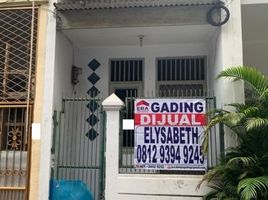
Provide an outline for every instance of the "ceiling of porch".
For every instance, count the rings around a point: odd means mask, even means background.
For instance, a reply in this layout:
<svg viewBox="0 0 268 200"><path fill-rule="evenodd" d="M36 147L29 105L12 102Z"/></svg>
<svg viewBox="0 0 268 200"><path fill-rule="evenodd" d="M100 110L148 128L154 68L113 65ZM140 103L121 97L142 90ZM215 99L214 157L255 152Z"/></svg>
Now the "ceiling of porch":
<svg viewBox="0 0 268 200"><path fill-rule="evenodd" d="M80 48L104 46L139 46L140 44L139 35L144 35L142 45L156 45L169 44L192 43L207 43L215 31L216 28L209 25L193 25L189 26L173 26L151 27L132 27L110 28L88 29L76 29L62 30L67 37L78 47Z"/></svg>

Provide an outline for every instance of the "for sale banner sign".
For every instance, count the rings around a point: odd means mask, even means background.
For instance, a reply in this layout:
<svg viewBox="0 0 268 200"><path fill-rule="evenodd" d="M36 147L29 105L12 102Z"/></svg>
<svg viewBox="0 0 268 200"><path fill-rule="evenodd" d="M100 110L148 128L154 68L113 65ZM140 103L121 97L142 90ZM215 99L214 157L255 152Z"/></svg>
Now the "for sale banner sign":
<svg viewBox="0 0 268 200"><path fill-rule="evenodd" d="M204 127L206 124L206 117L205 113L206 104L204 99L137 99L135 102L135 117L134 121L135 127L135 149L134 163L136 168L171 170L205 170L207 165L207 161L202 151L201 145L203 140L204 132Z"/></svg>

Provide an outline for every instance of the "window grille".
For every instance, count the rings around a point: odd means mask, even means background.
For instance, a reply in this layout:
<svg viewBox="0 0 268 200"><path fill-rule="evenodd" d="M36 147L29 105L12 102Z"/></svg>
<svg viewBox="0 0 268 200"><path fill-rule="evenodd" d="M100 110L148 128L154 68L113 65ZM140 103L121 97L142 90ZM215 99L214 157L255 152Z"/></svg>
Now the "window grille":
<svg viewBox="0 0 268 200"><path fill-rule="evenodd" d="M32 27L32 8L26 9L6 9L0 10L0 102L26 102L28 90L30 93L30 99L33 100L33 94L35 78L36 49L37 25L37 8L35 11L33 23L34 22ZM27 86L30 78L30 88ZM32 65L31 68L31 73L30 70L30 65Z"/></svg>
<svg viewBox="0 0 268 200"><path fill-rule="evenodd" d="M184 58L161 58L157 59L157 84L158 93L159 97L189 97L206 96L206 74L205 57L186 57Z"/></svg>
<svg viewBox="0 0 268 200"><path fill-rule="evenodd" d="M25 122L27 117L26 112L26 106L24 107L6 107L0 108L0 135L1 133L0 142L0 150L8 150L19 151L23 151L27 150L27 138L25 132L26 128L25 126Z"/></svg>
<svg viewBox="0 0 268 200"><path fill-rule="evenodd" d="M37 27L38 15L38 8L25 8L15 7L13 8L0 8L0 199L27 199L29 186L29 178L30 148L30 129L32 113L31 107L34 102L35 72L36 58Z"/></svg>
<svg viewBox="0 0 268 200"><path fill-rule="evenodd" d="M157 80L160 81L198 81L205 80L205 58L203 57L193 57L191 58L162 58L157 60L157 75L158 73Z"/></svg>
<svg viewBox="0 0 268 200"><path fill-rule="evenodd" d="M143 79L143 60L141 59L112 59L110 63L111 67L111 82L121 82L138 81L142 81Z"/></svg>
<svg viewBox="0 0 268 200"><path fill-rule="evenodd" d="M127 100L127 98L132 97L136 97L142 94L143 74L144 59L126 59L111 59L110 64L111 74L110 78L111 82L110 87L110 92L115 94L125 103L127 107L132 105ZM134 147L134 132L130 130L124 130L122 133L123 137L122 138L122 145L125 147ZM126 119L133 119L133 109L128 109L128 112L125 112L123 118Z"/></svg>

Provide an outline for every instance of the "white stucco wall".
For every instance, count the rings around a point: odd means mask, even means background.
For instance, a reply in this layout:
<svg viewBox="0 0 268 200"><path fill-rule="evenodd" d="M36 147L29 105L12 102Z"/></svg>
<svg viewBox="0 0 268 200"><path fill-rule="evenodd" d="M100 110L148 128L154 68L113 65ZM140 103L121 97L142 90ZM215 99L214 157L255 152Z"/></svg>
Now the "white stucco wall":
<svg viewBox="0 0 268 200"><path fill-rule="evenodd" d="M52 126L53 104L53 97L54 79L55 57L55 50L56 28L56 19L54 14L49 13L47 19L46 44L45 56L44 79L44 91L42 119L41 132L40 166L39 177L39 189L38 200L47 200L49 195L50 168L51 161L51 157L50 153L52 137ZM48 8L49 10L53 10L53 4L57 0L50 0Z"/></svg>
<svg viewBox="0 0 268 200"><path fill-rule="evenodd" d="M82 49L76 51L76 66L83 68L83 72L77 87L78 94L81 96L86 95L87 90L89 89L91 85L87 79L91 72L91 71L87 65L91 60L95 58L102 65L95 72L102 78L97 82L96 86L101 92L103 98L107 97L109 93L109 60L112 58L144 58L144 96L152 96L152 92L155 90L156 72L156 57L168 57L191 56L207 56L208 52L207 45L205 44L179 44L177 45L155 45L139 47L140 46L132 46L110 47L101 47Z"/></svg>
<svg viewBox="0 0 268 200"><path fill-rule="evenodd" d="M210 86L214 90L217 101L217 107L220 108L230 109L231 108L225 105L236 102L244 102L244 87L243 82L237 81L238 82L233 82L228 79L221 79L217 80L215 79L219 72L230 67L243 65L242 31L241 14L241 0L235 0L237 1L232 1L228 4L228 8L231 14L228 22L224 25L217 29L209 49L209 62L212 70L208 72L210 77L209 82ZM236 139L229 135L227 130L225 130L225 147L233 146L236 145Z"/></svg>
<svg viewBox="0 0 268 200"><path fill-rule="evenodd" d="M61 110L61 101L62 95L66 92L71 90L70 85L70 76L71 68L70 70L72 55L72 50L71 46L66 39L61 35L56 33L56 19L54 14L48 15L48 20L46 42L46 52L44 77L44 97L43 101L44 103L43 107L41 135L41 152L40 161L39 184L39 200L47 200L49 196L49 183L50 179L51 157L51 152L53 123L52 118L53 114L53 110ZM52 1L49 8L53 10L53 3Z"/></svg>
<svg viewBox="0 0 268 200"><path fill-rule="evenodd" d="M74 88L72 84L71 83L71 70L73 62L73 48L74 48L68 39L61 32L57 32L56 40L55 61L55 71L54 82L53 101L53 105L54 109L60 111L61 107L62 99L62 97L66 96L71 97L69 96L73 96Z"/></svg>
<svg viewBox="0 0 268 200"><path fill-rule="evenodd" d="M217 97L217 106L220 107L222 106L222 101L221 103L222 97L222 93L220 89L222 85L221 80L216 80L216 77L222 69L222 57L221 55L222 53L220 41L221 41L221 30L219 27L215 32L208 47L209 49L208 65L210 66L210 70L208 70L208 86L209 90L213 91L215 96Z"/></svg>

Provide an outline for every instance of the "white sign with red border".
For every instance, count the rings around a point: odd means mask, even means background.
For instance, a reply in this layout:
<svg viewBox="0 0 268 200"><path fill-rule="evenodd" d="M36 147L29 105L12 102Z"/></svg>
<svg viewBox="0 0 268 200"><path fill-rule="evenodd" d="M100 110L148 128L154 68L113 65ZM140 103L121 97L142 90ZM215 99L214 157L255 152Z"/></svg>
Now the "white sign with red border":
<svg viewBox="0 0 268 200"><path fill-rule="evenodd" d="M135 143L134 164L136 168L167 170L206 170L207 166L207 161L206 156L203 155L201 146L204 134L204 127L206 124L206 103L204 99L136 99L135 104L135 117L134 121L135 127Z"/></svg>

